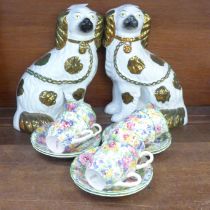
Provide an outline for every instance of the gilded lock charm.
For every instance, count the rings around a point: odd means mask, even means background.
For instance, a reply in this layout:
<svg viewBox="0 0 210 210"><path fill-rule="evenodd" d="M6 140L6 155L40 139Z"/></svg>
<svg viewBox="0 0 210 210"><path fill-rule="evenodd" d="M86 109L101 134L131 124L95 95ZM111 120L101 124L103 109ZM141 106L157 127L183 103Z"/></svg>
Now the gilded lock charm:
<svg viewBox="0 0 210 210"><path fill-rule="evenodd" d="M130 73L135 74L140 74L145 67L145 65L141 59L136 56L134 56L130 58L128 62L127 67L130 72Z"/></svg>
<svg viewBox="0 0 210 210"><path fill-rule="evenodd" d="M65 70L69 73L71 74L75 74L79 72L83 69L83 65L80 61L79 57L75 56L74 56L70 58L66 60L66 61L64 65Z"/></svg>
<svg viewBox="0 0 210 210"><path fill-rule="evenodd" d="M169 101L170 97L171 96L169 90L164 86L159 87L158 90L157 88L155 92L155 96L157 100L158 101L164 103L167 101Z"/></svg>
<svg viewBox="0 0 210 210"><path fill-rule="evenodd" d="M130 42L129 44L125 44L123 48L123 51L126 53L130 53L132 51L132 47Z"/></svg>
<svg viewBox="0 0 210 210"><path fill-rule="evenodd" d="M87 50L88 46L87 43L83 42L82 41L79 45L79 53L81 54L85 54Z"/></svg>

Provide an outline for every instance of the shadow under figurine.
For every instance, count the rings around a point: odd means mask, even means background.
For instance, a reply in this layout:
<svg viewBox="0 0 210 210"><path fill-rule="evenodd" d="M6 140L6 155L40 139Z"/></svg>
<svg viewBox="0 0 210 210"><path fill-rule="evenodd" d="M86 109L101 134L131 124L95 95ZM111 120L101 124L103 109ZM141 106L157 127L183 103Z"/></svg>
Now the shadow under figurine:
<svg viewBox="0 0 210 210"><path fill-rule="evenodd" d="M106 74L113 80L113 98L111 103L106 106L105 112L112 115L111 121L118 122L131 114L134 110L143 108L146 104L151 103L160 109L166 118L169 126L171 128L186 124L188 121L187 111L184 103L182 87L177 79L176 75L169 64L146 49L151 21L149 15L142 11L138 6L130 4L126 4L108 11L106 17L105 42L104 42L106 49L106 64L105 62Z"/></svg>
<svg viewBox="0 0 210 210"><path fill-rule="evenodd" d="M77 4L71 6L65 11L58 16L56 30L56 47L50 51L41 58L33 63L26 71L21 78L17 91L17 109L13 121L13 125L15 129L30 133L42 124L55 120L62 111L65 101L83 101L86 89L96 73L98 64L97 49L100 45L102 36L103 20L102 16L88 8L86 4Z"/></svg>

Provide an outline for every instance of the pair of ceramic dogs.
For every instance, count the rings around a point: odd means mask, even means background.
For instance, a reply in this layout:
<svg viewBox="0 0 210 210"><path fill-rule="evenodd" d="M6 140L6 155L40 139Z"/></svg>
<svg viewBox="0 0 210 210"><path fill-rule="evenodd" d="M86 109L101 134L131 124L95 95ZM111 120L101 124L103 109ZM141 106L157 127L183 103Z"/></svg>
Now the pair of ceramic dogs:
<svg viewBox="0 0 210 210"><path fill-rule="evenodd" d="M50 122L56 119L63 110L63 106L66 101L83 101L87 87L92 80L96 73L98 64L97 48L100 47L103 34L103 29L105 28L104 46L106 47L106 61L105 65L106 73L113 82L113 101L106 106L105 112L112 115L111 121L117 122L125 118L135 110L143 108L146 104L151 103L160 109L166 118L170 128L186 124L188 120L187 113L183 98L183 92L174 72L168 63L151 53L146 49L150 27L150 17L137 6L130 4L122 5L107 12L105 25L101 15L87 7L87 4L78 4L71 6L65 11L58 16L56 30L56 47L50 51L30 66L23 75L19 83L17 91L17 109L13 121L14 129L21 130L27 132L31 132L44 123Z"/></svg>

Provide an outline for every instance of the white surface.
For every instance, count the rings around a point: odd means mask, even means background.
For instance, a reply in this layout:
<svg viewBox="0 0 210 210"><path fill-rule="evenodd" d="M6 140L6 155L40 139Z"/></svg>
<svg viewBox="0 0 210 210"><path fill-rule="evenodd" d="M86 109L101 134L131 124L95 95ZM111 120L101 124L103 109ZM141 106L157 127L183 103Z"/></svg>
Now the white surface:
<svg viewBox="0 0 210 210"><path fill-rule="evenodd" d="M98 64L98 59L95 44L93 40L90 44L90 47L93 54L93 63L90 75L89 74L88 78L81 82L76 84L62 85L57 85L44 82L32 76L25 72L21 78L24 79L24 94L17 97L17 109L13 121L13 125L15 129L20 130L19 125L19 118L21 113L25 111L31 113L42 113L46 114L50 116L55 120L62 111L65 100L72 101L76 101L72 96L73 92L79 88L83 88L86 89L89 84L92 80L96 73ZM47 64L42 66L38 66L33 64L28 68L44 76L51 78L55 80L75 80L80 78L86 74L90 63L90 56L88 52L84 54L79 54L79 44L75 43L71 43L67 40L65 47L59 50L55 48L50 51L51 56ZM72 6L71 5L69 14L67 15L68 29L68 39L73 39L79 41L89 40L94 38L95 29L97 21L97 17L96 12L91 10L83 4L80 5ZM65 71L64 66L65 61L72 56L78 56L83 64L83 70L77 74L71 75ZM56 104L49 107L41 103L39 99L39 94L43 91L53 91L57 93ZM87 33L83 33L80 31L78 26L82 20L87 17L91 19L93 26L93 30ZM76 18L76 14L79 14L79 18Z"/></svg>
<svg viewBox="0 0 210 210"><path fill-rule="evenodd" d="M115 69L114 64L114 52L116 48L120 41L116 39L114 39L111 44L107 46L106 51L106 64L105 62L106 74L109 76L113 83L113 91L112 102L107 105L105 109L105 112L112 115L111 121L116 122L121 120L131 114L134 110L143 108L146 104L151 103L158 107L160 109L175 109L181 107L185 108L185 118L184 123L185 125L188 121L187 113L183 98L183 94L182 90L174 89L173 82L173 71L171 72L169 77L160 84L152 86L145 86L135 85L128 82L119 77ZM158 80L165 76L168 70L169 65L165 62L164 66L161 66L154 62L150 57L151 53L142 46L140 41L135 41L137 42L132 42L132 51L129 53L124 53L123 48L124 44L119 50L117 56L117 62L118 68L123 75L130 79L143 83L150 83ZM139 36L142 28L144 19L144 15L142 11L137 7L133 5L124 5L117 8L114 8L115 34L121 37L128 38L133 38ZM145 66L144 70L139 74L132 74L128 71L127 66L128 61L132 56L137 56L144 62ZM165 86L169 90L171 95L170 100L164 103L157 101L154 95L156 89L161 86ZM138 28L130 30L125 29L123 26L123 20L131 14L135 16L138 21ZM134 98L133 102L128 104L123 103L121 96L124 92L129 92ZM120 15L122 11L126 12L124 18Z"/></svg>

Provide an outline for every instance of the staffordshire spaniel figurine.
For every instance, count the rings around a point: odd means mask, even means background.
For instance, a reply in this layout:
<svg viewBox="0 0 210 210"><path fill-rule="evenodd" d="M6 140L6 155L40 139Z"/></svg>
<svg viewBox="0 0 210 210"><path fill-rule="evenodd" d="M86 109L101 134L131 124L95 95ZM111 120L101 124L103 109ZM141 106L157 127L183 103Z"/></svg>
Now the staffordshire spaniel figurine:
<svg viewBox="0 0 210 210"><path fill-rule="evenodd" d="M60 13L57 20L55 48L51 50L27 68L26 72L21 77L17 91L17 109L13 121L13 125L15 129L30 133L35 129L44 123L47 123L55 120L63 110L64 104L67 101L83 101L87 87L92 80L96 73L98 65L97 49L100 45L101 41L103 25L103 19L101 15L87 7L87 4L78 4L70 6L67 10Z"/></svg>
<svg viewBox="0 0 210 210"><path fill-rule="evenodd" d="M112 102L107 105L104 111L112 116L111 120L114 122L118 122L130 115L134 111L138 109L142 109L146 104L151 103L161 110L166 118L170 128L185 125L188 121L187 111L183 99L183 90L172 68L167 62L150 52L146 49L150 27L150 16L139 8L138 6L130 4L126 4L108 11L106 18L105 38L104 42L106 49L106 64L105 62L106 73L113 83L113 97Z"/></svg>

